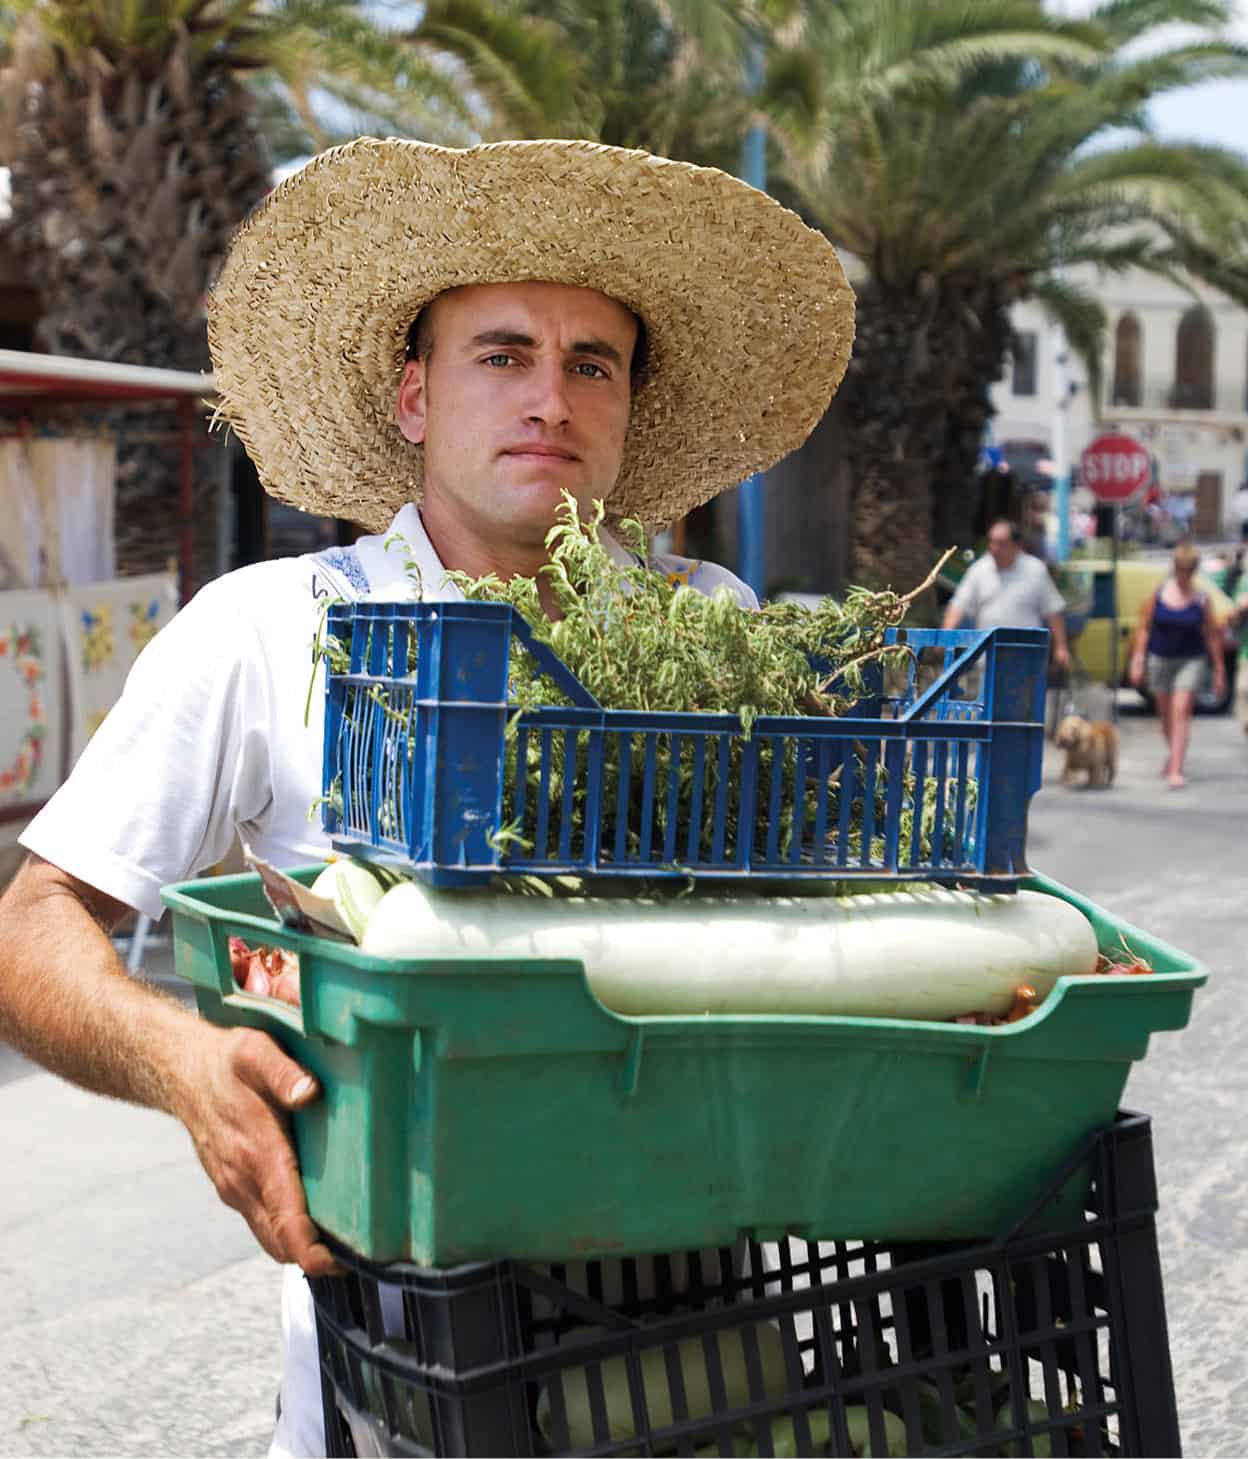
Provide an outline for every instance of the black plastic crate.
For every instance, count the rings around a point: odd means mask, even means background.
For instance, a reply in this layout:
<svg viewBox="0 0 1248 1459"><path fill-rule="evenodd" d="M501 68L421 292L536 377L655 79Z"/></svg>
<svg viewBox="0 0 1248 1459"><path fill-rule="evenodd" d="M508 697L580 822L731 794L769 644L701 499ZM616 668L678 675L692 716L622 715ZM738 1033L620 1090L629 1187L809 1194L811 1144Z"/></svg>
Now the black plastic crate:
<svg viewBox="0 0 1248 1459"><path fill-rule="evenodd" d="M365 1263L336 1247L350 1275L313 1281L329 1455L920 1454L1179 1455L1179 1438L1154 1220L1156 1196L1149 1120L1125 1113L1086 1147L1092 1190L1083 1223L1057 1234L1020 1227L990 1243L971 1246L789 1241L699 1253L588 1262L540 1268L505 1260L440 1271Z"/></svg>

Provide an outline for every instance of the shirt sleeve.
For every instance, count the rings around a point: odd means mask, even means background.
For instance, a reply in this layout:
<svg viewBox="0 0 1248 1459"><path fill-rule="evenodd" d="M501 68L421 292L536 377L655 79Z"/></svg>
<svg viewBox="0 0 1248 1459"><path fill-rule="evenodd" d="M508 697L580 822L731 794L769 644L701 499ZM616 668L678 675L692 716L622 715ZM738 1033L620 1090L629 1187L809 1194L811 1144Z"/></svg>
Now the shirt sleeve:
<svg viewBox="0 0 1248 1459"><path fill-rule="evenodd" d="M959 612L964 621L968 620L972 627L981 607L983 570L981 561L976 561L967 569L954 592L950 606Z"/></svg>
<svg viewBox="0 0 1248 1459"><path fill-rule="evenodd" d="M226 578L209 584L143 649L118 699L63 785L20 837L24 847L93 887L157 920L162 913L160 886L198 874L225 856L237 824L260 814L273 793L266 734L271 689L260 667L253 626L233 605Z"/></svg>

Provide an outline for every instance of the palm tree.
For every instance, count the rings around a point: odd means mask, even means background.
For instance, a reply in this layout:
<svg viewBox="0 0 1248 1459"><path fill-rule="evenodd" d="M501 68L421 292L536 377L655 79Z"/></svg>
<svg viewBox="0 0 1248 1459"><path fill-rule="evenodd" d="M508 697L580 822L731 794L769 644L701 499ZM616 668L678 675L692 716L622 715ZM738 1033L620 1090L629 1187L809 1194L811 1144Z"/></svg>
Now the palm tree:
<svg viewBox="0 0 1248 1459"><path fill-rule="evenodd" d="M94 4L87 0L20 0L10 8L0 89L0 161L11 168L12 216L8 235L42 294L41 342L52 351L194 369L207 362L201 303L235 227L270 186L273 156L305 154L363 131L392 131L455 144L475 140L490 98L476 94L434 46L408 44L364 16L354 0L145 0ZM554 101L554 47L540 41L523 55ZM516 48L521 26L493 24L491 39Z"/></svg>
<svg viewBox="0 0 1248 1459"><path fill-rule="evenodd" d="M861 264L859 331L844 400L855 480L852 567L858 581L915 581L931 562L933 542L965 541L974 499L970 490L992 381L1000 377L1011 343L1009 305L1029 295L1040 299L1065 326L1073 348L1084 357L1095 389L1103 349L1104 315L1091 292L1069 280L1065 268L1083 264L1111 270L1135 266L1211 281L1237 298L1248 295L1244 224L1248 216L1248 166L1243 158L1214 148L1161 143L1148 136L1143 113L1149 99L1169 88L1245 70L1245 54L1220 37L1228 8L1218 0L1108 0L1076 32L1054 25L1043 47L984 51L961 73L929 64L926 75L887 96L844 103L832 126L829 111L802 159L790 155L790 175L811 215ZM1202 24L1208 37L1141 60L1123 59L1122 48L1167 19ZM965 8L926 0L908 8L935 15ZM1133 129L1134 139L1107 147L1100 143L1115 128ZM894 40L881 37L884 54L897 54Z"/></svg>
<svg viewBox="0 0 1248 1459"><path fill-rule="evenodd" d="M641 148L666 156L734 170L750 116L743 66L748 14L740 0L483 0L499 24L520 22L530 45L541 44L560 61L555 87L518 85L520 74L551 79L536 66L519 66L514 47L500 46L472 14L481 0L431 0L411 38L455 56L476 88L495 99L493 122L483 122L482 135L574 136L616 146Z"/></svg>

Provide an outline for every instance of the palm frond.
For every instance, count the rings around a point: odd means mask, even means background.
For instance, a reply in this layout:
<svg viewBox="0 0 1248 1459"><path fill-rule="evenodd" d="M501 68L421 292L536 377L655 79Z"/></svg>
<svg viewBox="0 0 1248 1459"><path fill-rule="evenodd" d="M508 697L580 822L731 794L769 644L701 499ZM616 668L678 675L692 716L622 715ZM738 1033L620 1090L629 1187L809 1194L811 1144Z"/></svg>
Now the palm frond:
<svg viewBox="0 0 1248 1459"><path fill-rule="evenodd" d="M1028 292L1063 329L1068 343L1082 363L1087 373L1089 391L1094 413L1099 414L1099 404L1102 396L1104 361L1107 333L1107 318L1105 310L1098 297L1089 290L1065 278L1052 274L1029 280Z"/></svg>

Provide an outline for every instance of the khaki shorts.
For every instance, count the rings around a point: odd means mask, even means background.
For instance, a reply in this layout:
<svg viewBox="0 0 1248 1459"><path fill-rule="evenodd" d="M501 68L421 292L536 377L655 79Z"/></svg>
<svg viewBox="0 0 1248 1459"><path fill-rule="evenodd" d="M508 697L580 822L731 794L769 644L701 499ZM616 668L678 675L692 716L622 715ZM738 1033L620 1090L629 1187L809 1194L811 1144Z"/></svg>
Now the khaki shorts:
<svg viewBox="0 0 1248 1459"><path fill-rule="evenodd" d="M1148 654L1146 664L1146 684L1151 694L1170 694L1178 692L1197 693L1203 685L1206 671L1206 659L1204 655L1191 658L1177 658Z"/></svg>

